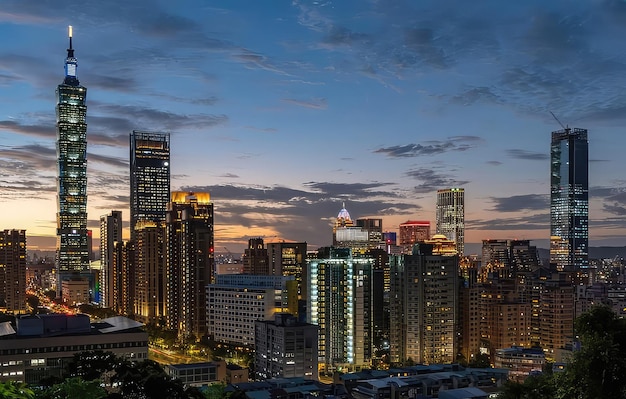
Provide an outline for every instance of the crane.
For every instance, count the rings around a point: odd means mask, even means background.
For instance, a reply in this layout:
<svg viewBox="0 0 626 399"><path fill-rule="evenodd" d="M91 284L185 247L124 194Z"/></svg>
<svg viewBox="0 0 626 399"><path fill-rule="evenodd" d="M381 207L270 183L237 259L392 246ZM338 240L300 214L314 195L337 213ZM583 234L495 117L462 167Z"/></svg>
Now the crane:
<svg viewBox="0 0 626 399"><path fill-rule="evenodd" d="M564 130L569 130L569 128L563 125L561 122L552 111L549 111L550 113L553 117L559 124Z"/></svg>

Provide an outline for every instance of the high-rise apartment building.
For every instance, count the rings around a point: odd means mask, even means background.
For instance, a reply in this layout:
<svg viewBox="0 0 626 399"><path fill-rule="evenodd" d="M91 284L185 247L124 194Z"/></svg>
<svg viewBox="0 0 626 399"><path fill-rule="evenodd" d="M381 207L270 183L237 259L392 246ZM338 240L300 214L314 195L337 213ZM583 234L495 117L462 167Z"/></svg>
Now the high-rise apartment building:
<svg viewBox="0 0 626 399"><path fill-rule="evenodd" d="M214 274L214 229L213 206L208 192L172 192L172 200L167 209L166 222L166 272L167 296L166 300L167 322L169 328L177 330L180 337L186 339L192 336L199 339L207 333L206 306L206 285L212 282Z"/></svg>
<svg viewBox="0 0 626 399"><path fill-rule="evenodd" d="M323 256L321 252L316 259L307 259L308 277L307 321L319 326L319 357L320 367L329 375L339 370L347 371L370 366L373 351L372 316L372 298L371 281L374 259L367 256L353 257L350 248L329 248L329 256Z"/></svg>
<svg viewBox="0 0 626 399"><path fill-rule="evenodd" d="M306 266L307 246L307 242L282 242L270 243L267 244L267 254L269 262L269 267L273 275L293 276L298 285L298 295L299 299L305 299L307 295L305 277L306 279Z"/></svg>
<svg viewBox="0 0 626 399"><path fill-rule="evenodd" d="M588 221L589 207L588 192L589 188L588 179L588 142L586 129L567 128L559 131L552 132L551 151L551 198L550 207L551 229L551 247L550 254L551 262L557 270L588 268Z"/></svg>
<svg viewBox="0 0 626 399"><path fill-rule="evenodd" d="M170 202L170 133L146 132L134 130L130 136L130 219L131 241L135 241L135 226L139 221L164 222L168 203Z"/></svg>
<svg viewBox="0 0 626 399"><path fill-rule="evenodd" d="M437 255L433 253L433 244L421 244L413 250L413 255L406 255L391 258L391 299L390 308L391 326L390 353L392 362L404 362L411 358L414 362L430 364L455 362L458 351L459 313L458 305L459 285L459 258L455 255Z"/></svg>
<svg viewBox="0 0 626 399"><path fill-rule="evenodd" d="M113 289L115 276L114 263L113 265L114 244L117 242L122 242L122 211L112 211L107 215L100 216L100 250L101 270L99 282L100 298L100 305L103 307L111 307L114 300L114 291Z"/></svg>
<svg viewBox="0 0 626 399"><path fill-rule="evenodd" d="M70 26L69 35L69 46L65 63L65 76L63 82L57 87L56 94L57 98L56 115L58 176L57 180L58 196L57 231L57 266L58 284L57 291L60 291L60 281L77 274L88 278L90 269L87 226L87 148L86 99L87 89L80 84L76 74L77 63L72 46L72 30Z"/></svg>
<svg viewBox="0 0 626 399"><path fill-rule="evenodd" d="M136 290L136 271L133 265L135 254L134 245L128 241L114 242L114 249L112 261L112 285L109 287L112 295L112 301L109 307L118 313L124 315L130 315L134 313L135 298Z"/></svg>
<svg viewBox="0 0 626 399"><path fill-rule="evenodd" d="M379 218L360 218L356 220L356 226L360 228L368 233L368 248L379 248L384 241L383 234L383 219Z"/></svg>
<svg viewBox="0 0 626 399"><path fill-rule="evenodd" d="M26 309L26 235L25 230L4 230L0 232L0 281L4 282L0 286L0 307L12 313L24 313Z"/></svg>
<svg viewBox="0 0 626 399"><path fill-rule="evenodd" d="M464 217L464 188L451 188L449 189L442 189L437 191L436 222L436 234L441 234L446 236L447 238L456 242L457 250L460 257L464 254L464 232L465 228Z"/></svg>
<svg viewBox="0 0 626 399"><path fill-rule="evenodd" d="M163 223L149 221L139 221L135 227L135 234L136 238L134 259L135 263L135 279L136 283L134 305L134 313L139 320L147 324L159 325L166 320L166 292L167 288L165 267L166 261L165 229Z"/></svg>
<svg viewBox="0 0 626 399"><path fill-rule="evenodd" d="M430 239L430 221L421 221L409 220L399 225L399 244L402 248L402 252L406 254L411 254L413 245L420 242Z"/></svg>

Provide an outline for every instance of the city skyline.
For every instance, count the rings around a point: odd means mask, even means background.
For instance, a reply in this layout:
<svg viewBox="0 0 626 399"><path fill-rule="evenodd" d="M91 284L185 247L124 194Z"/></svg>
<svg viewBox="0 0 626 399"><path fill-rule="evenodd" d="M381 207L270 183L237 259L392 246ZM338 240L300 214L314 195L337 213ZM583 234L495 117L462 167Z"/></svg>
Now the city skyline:
<svg viewBox="0 0 626 399"><path fill-rule="evenodd" d="M79 79L89 90L87 125L88 227L97 233L100 217L115 209L123 211L124 237L129 237L129 136L132 130L171 131L171 190L209 192L215 207L215 248L243 249L250 237L308 242L312 248L332 243L332 224L344 201L352 218L383 217L383 229L395 231L405 220L429 220L434 226L437 189L465 188L465 243L478 243L485 239L530 239L547 248L550 234L550 132L560 129L550 110L566 125L589 130L589 245L622 245L626 229L626 187L619 155L626 105L621 89L626 58L626 45L619 39L626 31L626 4L612 1L583 4L570 2L506 4L487 2L467 8L460 2L437 3L296 1L280 4L190 2L187 7L153 1L72 4L7 1L0 12L0 32L11 39L0 50L0 83L5 94L0 100L0 182L3 229L27 229L29 248L55 250L56 172L54 89L62 79L67 25L74 25L74 45L80 60Z"/></svg>

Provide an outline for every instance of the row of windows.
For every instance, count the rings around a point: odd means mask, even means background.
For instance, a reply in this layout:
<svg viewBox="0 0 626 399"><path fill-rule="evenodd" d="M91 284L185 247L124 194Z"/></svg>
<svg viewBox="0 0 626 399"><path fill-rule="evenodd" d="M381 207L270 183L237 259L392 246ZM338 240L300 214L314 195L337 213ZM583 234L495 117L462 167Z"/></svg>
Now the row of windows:
<svg viewBox="0 0 626 399"><path fill-rule="evenodd" d="M111 343L101 344L73 345L32 348L0 349L0 356L37 353L66 352L73 352L91 350L102 350L118 348L143 347L147 347L147 341L136 341L132 342Z"/></svg>

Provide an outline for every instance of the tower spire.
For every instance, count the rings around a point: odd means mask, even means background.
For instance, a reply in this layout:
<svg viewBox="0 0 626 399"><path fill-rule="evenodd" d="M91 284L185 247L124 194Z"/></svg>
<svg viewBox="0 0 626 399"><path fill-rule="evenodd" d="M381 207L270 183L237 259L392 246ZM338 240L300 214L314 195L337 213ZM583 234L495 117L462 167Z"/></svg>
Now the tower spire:
<svg viewBox="0 0 626 399"><path fill-rule="evenodd" d="M74 58L74 51L72 47L72 42L73 30L71 25L69 26L68 27L69 44L69 48L67 49L68 55L68 59L70 58Z"/></svg>
<svg viewBox="0 0 626 399"><path fill-rule="evenodd" d="M68 28L69 43L69 47L67 50L67 57L65 63L65 75L64 84L75 86L79 86L79 82L76 76L77 68L77 61L74 55L74 50L72 44L73 29L71 25Z"/></svg>

